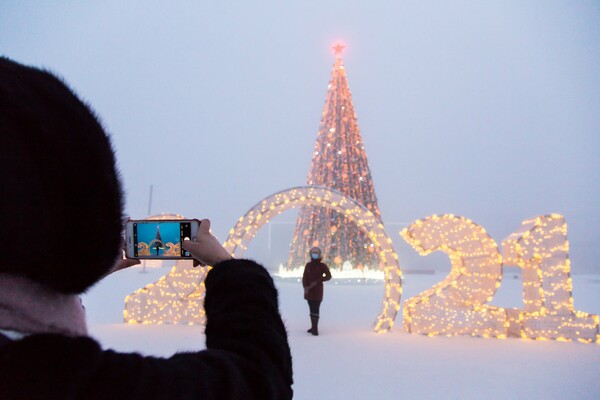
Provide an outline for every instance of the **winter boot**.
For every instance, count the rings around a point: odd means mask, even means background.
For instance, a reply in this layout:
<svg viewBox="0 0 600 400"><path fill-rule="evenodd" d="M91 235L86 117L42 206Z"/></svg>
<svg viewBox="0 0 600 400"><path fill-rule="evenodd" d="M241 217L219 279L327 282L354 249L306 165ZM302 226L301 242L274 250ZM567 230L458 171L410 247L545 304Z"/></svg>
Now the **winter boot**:
<svg viewBox="0 0 600 400"><path fill-rule="evenodd" d="M318 326L319 316L317 315L310 315L312 327L306 332L312 333L312 335L317 336L318 334Z"/></svg>

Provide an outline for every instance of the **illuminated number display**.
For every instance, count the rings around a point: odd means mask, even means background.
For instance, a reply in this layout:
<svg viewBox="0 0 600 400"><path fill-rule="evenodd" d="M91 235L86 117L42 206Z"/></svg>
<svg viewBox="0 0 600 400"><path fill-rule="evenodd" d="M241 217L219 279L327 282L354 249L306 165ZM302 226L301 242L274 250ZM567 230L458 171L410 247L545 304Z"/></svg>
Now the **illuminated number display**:
<svg viewBox="0 0 600 400"><path fill-rule="evenodd" d="M469 335L485 337L505 338L510 336L530 339L591 342L599 341L599 316L574 310L566 223L562 215L552 214L523 221L521 227L502 242L502 253L483 227L466 218L449 214L431 216L416 221L399 233L422 256L439 250L448 255L452 269L447 277L432 287L404 302L403 315L403 327L407 332L431 335ZM387 332L392 328L400 303L402 289L401 274L397 256L382 225L369 210L338 192L325 188L308 186L289 189L275 194L263 200L247 212L230 232L224 246L234 256L241 257L257 231L273 217L288 209L308 205L328 207L344 214L367 234L375 246L385 278L384 286L385 290L381 311L373 325L375 332ZM124 320L130 323L175 323L200 324L204 322L203 297L206 268L192 268L189 262L178 262L166 276L128 296L125 301ZM504 308L489 305L501 283L503 264L521 267L523 287L523 308Z"/></svg>
<svg viewBox="0 0 600 400"><path fill-rule="evenodd" d="M523 221L521 228L504 240L502 255L498 251L497 245L484 229L468 219L452 215L432 216L415 222L401 232L401 236L421 254L426 255L438 250L448 254L452 267L450 274L441 282L429 289L405 301L403 313L405 331L432 335L468 335L503 338L510 335L524 338L590 342L598 340L599 316L574 310L568 253L569 249L564 217L554 214ZM488 305L502 281L502 264L517 265L522 269L524 309L507 309Z"/></svg>

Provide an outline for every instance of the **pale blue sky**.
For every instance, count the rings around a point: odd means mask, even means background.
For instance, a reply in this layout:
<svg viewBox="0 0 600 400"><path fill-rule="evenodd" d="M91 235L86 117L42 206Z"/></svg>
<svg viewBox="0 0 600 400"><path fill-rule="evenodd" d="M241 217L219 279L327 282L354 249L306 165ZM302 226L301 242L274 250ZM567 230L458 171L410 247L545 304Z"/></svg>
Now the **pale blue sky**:
<svg viewBox="0 0 600 400"><path fill-rule="evenodd" d="M397 222L409 222L437 212L464 215L481 224L499 242L519 226L522 219L555 211L567 216L573 272L600 271L600 2L594 1L240 1L233 2L163 1L30 1L4 0L0 5L0 52L20 62L44 66L62 75L81 96L91 103L112 135L127 193L127 210L135 219L147 215L149 185L154 184L153 212L176 212L191 217L210 217L220 239L252 205L274 192L305 183L334 57L329 48L338 38L348 44L344 60L383 219L407 270L426 264L399 238ZM264 238L258 237L251 255L275 264L292 237L274 227L273 254L266 256ZM294 214L283 214L279 221L294 221Z"/></svg>

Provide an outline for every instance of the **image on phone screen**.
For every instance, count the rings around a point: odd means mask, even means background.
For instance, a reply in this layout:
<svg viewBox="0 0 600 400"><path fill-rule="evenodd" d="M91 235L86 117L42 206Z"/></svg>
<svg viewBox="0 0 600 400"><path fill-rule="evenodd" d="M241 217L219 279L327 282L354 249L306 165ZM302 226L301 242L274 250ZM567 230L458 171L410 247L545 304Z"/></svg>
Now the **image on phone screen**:
<svg viewBox="0 0 600 400"><path fill-rule="evenodd" d="M181 247L182 240L191 238L191 226L189 222L167 221L156 221L134 222L133 227L134 251L134 257L151 257L156 258L165 257L191 257L191 255Z"/></svg>

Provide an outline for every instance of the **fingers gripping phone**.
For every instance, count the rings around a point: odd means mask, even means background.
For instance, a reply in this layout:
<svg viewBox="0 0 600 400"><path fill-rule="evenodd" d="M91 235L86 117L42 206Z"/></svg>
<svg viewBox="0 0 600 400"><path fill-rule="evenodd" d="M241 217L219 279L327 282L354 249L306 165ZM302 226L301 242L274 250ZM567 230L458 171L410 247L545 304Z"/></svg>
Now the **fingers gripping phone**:
<svg viewBox="0 0 600 400"><path fill-rule="evenodd" d="M126 257L140 259L192 259L191 254L181 247L181 243L186 239L191 240L195 239L198 233L200 222L197 220L130 220L126 223L125 230Z"/></svg>

